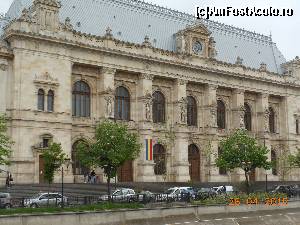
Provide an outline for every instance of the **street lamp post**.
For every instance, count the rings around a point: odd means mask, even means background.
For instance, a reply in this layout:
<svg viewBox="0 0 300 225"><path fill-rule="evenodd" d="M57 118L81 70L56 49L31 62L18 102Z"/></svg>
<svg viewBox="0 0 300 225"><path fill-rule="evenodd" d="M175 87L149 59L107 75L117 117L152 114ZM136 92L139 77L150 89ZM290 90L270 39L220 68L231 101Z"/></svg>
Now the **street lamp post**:
<svg viewBox="0 0 300 225"><path fill-rule="evenodd" d="M64 168L62 165L61 172L61 182L62 180L61 187L61 207L64 208ZM71 162L70 158L66 158L64 161L64 164L67 166L67 170Z"/></svg>

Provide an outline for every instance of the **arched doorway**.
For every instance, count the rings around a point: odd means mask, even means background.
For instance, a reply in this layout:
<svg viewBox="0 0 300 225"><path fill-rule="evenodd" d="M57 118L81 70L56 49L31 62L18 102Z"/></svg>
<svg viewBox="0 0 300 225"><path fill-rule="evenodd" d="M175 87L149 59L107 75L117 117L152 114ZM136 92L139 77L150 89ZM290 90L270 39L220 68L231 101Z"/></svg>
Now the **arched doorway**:
<svg viewBox="0 0 300 225"><path fill-rule="evenodd" d="M75 182L80 181L80 177L83 178L84 178L84 176L89 174L90 170L90 169L84 166L80 161L77 155L77 151L78 145L79 143L83 143L86 144L85 140L79 140L75 142L72 147L72 152L71 159L73 163L72 167L72 171L75 178Z"/></svg>
<svg viewBox="0 0 300 225"><path fill-rule="evenodd" d="M189 172L191 181L200 181L200 154L199 150L197 146L193 144L190 144L188 148L188 160L190 165L189 168Z"/></svg>
<svg viewBox="0 0 300 225"><path fill-rule="evenodd" d="M132 161L126 161L118 170L117 177L118 175L118 181L121 182L133 182L133 165Z"/></svg>

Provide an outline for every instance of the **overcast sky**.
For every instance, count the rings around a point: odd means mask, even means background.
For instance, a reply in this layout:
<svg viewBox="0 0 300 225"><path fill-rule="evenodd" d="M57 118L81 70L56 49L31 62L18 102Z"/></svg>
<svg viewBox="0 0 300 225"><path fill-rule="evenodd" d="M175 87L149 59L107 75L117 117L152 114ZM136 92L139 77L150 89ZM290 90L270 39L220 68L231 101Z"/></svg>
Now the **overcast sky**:
<svg viewBox="0 0 300 225"><path fill-rule="evenodd" d="M154 0L144 0L147 2L151 2L158 5L174 9L192 14L195 12L195 4L202 7L213 6L220 8L230 6L234 8L256 7L263 8L268 8L271 6L274 8L292 8L294 11L294 15L290 17L248 17L214 17L211 19L224 23L235 26L266 35L272 34L272 38L287 60L293 59L296 55L300 55L300 0L225 0ZM0 0L0 12L5 13L13 0Z"/></svg>

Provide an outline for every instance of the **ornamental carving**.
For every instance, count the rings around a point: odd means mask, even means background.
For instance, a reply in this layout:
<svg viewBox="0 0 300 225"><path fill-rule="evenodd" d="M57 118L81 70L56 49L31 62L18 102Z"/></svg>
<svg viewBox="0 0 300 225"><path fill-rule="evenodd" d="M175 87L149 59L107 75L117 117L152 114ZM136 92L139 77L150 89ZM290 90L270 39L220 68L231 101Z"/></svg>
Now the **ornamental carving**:
<svg viewBox="0 0 300 225"><path fill-rule="evenodd" d="M5 71L8 69L8 65L3 63L1 64L0 65L0 70Z"/></svg>
<svg viewBox="0 0 300 225"><path fill-rule="evenodd" d="M153 80L154 76L151 74L146 73L142 73L141 76L142 79L151 80Z"/></svg>
<svg viewBox="0 0 300 225"><path fill-rule="evenodd" d="M47 72L45 72L45 73L39 76L36 75L35 78L34 82L37 83L41 84L45 84L54 86L58 86L59 84L58 79L54 78Z"/></svg>
<svg viewBox="0 0 300 225"><path fill-rule="evenodd" d="M60 25L62 26L61 27L65 30L67 30L72 31L73 29L73 24L72 26L71 21L69 17L68 16L65 20L65 23Z"/></svg>
<svg viewBox="0 0 300 225"><path fill-rule="evenodd" d="M103 67L101 71L102 74L115 74L116 73L116 69L115 68Z"/></svg>

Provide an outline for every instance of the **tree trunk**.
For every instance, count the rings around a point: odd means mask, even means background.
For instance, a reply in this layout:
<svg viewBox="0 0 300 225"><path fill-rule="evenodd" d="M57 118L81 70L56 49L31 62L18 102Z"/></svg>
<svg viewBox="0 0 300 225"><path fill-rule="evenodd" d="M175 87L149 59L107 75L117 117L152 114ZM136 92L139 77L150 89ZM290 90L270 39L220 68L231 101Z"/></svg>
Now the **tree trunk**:
<svg viewBox="0 0 300 225"><path fill-rule="evenodd" d="M249 182L248 173L245 171L246 185L246 191L249 196L249 192L250 194L249 185L250 187Z"/></svg>
<svg viewBox="0 0 300 225"><path fill-rule="evenodd" d="M111 200L110 189L110 174L107 174L107 188L108 200L110 201Z"/></svg>

